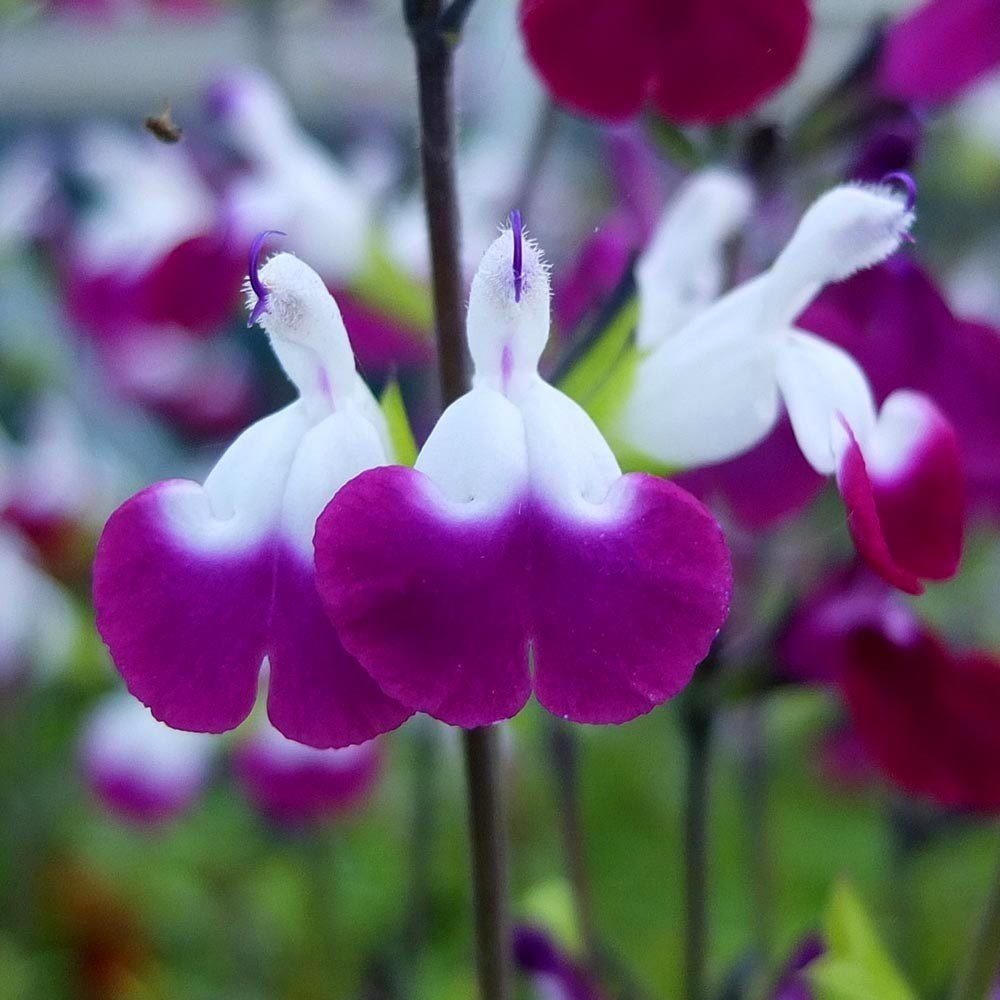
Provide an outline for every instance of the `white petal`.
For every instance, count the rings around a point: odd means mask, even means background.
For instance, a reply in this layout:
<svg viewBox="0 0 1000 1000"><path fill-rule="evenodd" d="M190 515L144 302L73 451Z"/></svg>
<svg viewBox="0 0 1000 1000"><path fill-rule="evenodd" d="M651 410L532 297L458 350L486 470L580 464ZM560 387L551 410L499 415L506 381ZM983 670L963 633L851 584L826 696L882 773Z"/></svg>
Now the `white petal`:
<svg viewBox="0 0 1000 1000"><path fill-rule="evenodd" d="M874 398L865 375L853 358L843 350L818 337L794 329L788 333L778 352L778 380L798 444L807 460L820 474L829 475L835 471L843 438L841 419L847 422L862 447L871 437L876 415Z"/></svg>
<svg viewBox="0 0 1000 1000"><path fill-rule="evenodd" d="M629 444L650 457L671 466L686 467L717 462L742 453L765 437L779 417L780 407L774 368L774 340L757 332L755 318L759 314L762 285L758 279L725 296L639 363L632 390L620 418L617 430Z"/></svg>
<svg viewBox="0 0 1000 1000"><path fill-rule="evenodd" d="M282 504L281 519L282 534L311 564L313 555L313 537L318 516L340 488L363 471L388 463L387 453L374 426L358 414L337 412L305 432L290 467Z"/></svg>
<svg viewBox="0 0 1000 1000"><path fill-rule="evenodd" d="M719 169L710 169L691 176L667 207L649 246L638 262L636 272L640 310L637 332L637 344L647 351L675 332L712 302L720 293L725 269L723 255L726 241L744 226L752 205L753 193L750 183L739 174Z"/></svg>
<svg viewBox="0 0 1000 1000"><path fill-rule="evenodd" d="M477 381L506 393L512 380L529 379L533 376L549 335L550 290L548 272L536 243L522 236L520 240L521 276L519 285L515 279L515 255L517 243L512 228L506 226L485 252L472 282L467 321L468 340Z"/></svg>
<svg viewBox="0 0 1000 1000"><path fill-rule="evenodd" d="M446 409L419 454L414 467L428 476L451 501L463 505L470 516L494 513L506 509L522 492L528 480L527 455L523 420L519 409L499 392L486 386L477 386Z"/></svg>
<svg viewBox="0 0 1000 1000"><path fill-rule="evenodd" d="M310 411L316 416L324 416L354 394L357 381L355 359L338 305L320 277L311 267L291 253L278 253L269 258L259 269L259 278L266 291L266 308L257 321L271 336L272 346L285 371L297 387ZM257 294L247 285L247 306L252 309L257 303Z"/></svg>
<svg viewBox="0 0 1000 1000"><path fill-rule="evenodd" d="M556 508L584 517L594 512L594 506L604 502L612 486L621 476L621 469L611 449L593 421L577 403L536 376L528 390L516 400L524 422L530 482L533 494L550 501Z"/></svg>
<svg viewBox="0 0 1000 1000"><path fill-rule="evenodd" d="M875 265L893 253L914 222L914 213L907 208L905 193L887 185L845 184L828 191L813 203L802 218L794 234L767 274L767 307L762 320L768 328L776 330L788 327L825 284L843 280L858 271Z"/></svg>

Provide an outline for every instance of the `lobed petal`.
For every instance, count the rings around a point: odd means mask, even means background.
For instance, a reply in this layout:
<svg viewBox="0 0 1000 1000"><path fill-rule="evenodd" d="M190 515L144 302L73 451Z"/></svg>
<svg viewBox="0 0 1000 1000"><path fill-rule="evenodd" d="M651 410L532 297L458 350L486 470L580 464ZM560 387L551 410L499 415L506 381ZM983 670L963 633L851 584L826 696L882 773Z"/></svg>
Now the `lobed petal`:
<svg viewBox="0 0 1000 1000"><path fill-rule="evenodd" d="M964 487L958 442L952 426L929 399L918 394L901 391L890 396L883 407L878 426L864 452L848 426L847 445L840 460L836 479L848 513L848 526L860 554L879 575L902 590L916 594L923 592L922 579L948 579L956 573L961 554L964 516Z"/></svg>

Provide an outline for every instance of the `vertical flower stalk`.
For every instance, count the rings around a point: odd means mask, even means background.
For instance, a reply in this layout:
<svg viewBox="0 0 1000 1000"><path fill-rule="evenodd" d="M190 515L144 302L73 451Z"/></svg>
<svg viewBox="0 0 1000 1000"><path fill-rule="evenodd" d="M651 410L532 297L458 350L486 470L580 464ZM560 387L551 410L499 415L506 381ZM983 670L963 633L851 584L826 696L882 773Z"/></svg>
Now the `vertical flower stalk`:
<svg viewBox="0 0 1000 1000"><path fill-rule="evenodd" d="M414 45L417 63L421 165L430 250L437 353L442 404L446 407L469 389L465 348L464 296L460 265L459 216L455 170L454 44L463 19L471 4L459 0L445 11L440 0L404 0L404 12ZM464 734L473 871L478 973L482 1000L507 1000L512 995L509 969L506 854L497 731L492 726L469 729Z"/></svg>

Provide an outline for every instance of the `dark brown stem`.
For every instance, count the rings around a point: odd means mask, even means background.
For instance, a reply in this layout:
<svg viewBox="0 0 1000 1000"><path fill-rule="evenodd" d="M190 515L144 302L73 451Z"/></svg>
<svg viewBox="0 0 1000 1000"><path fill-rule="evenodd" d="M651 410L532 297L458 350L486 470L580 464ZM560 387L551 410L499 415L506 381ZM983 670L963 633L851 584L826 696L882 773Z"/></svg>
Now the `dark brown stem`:
<svg viewBox="0 0 1000 1000"><path fill-rule="evenodd" d="M512 992L509 956L510 936L507 897L506 849L504 831L499 748L497 727L482 727L464 732L473 869L473 881L477 944L478 972L482 1000L510 1000Z"/></svg>
<svg viewBox="0 0 1000 1000"><path fill-rule="evenodd" d="M455 172L456 128L453 79L454 71L454 38L446 33L440 22L441 0L425 0L418 15L410 23L417 64L420 134L420 152L431 261L433 300L441 397L445 406L468 390L464 321L464 294L460 261L460 225ZM413 14L407 4L408 17Z"/></svg>
<svg viewBox="0 0 1000 1000"><path fill-rule="evenodd" d="M571 725L553 717L548 719L549 741L556 781L561 830L567 871L571 887L576 919L584 947L587 966L596 972L601 964L593 917L590 886L587 869L579 786L579 743Z"/></svg>

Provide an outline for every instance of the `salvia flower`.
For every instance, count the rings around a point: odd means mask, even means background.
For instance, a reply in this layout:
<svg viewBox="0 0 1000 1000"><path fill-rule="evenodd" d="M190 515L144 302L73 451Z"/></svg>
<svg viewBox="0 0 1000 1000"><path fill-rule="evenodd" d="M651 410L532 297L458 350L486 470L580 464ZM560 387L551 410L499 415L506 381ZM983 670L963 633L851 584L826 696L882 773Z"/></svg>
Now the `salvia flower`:
<svg viewBox="0 0 1000 1000"><path fill-rule="evenodd" d="M314 584L312 537L317 514L340 486L359 472L388 461L378 406L358 374L337 305L313 270L291 254L279 253L258 269L259 239L251 256L248 305L270 337L275 354L300 394L295 402L246 429L225 452L202 485L184 479L161 482L132 497L110 517L98 546L94 569L94 595L98 628L131 692L152 709L154 715L175 728L216 732L232 729L246 717L254 704L262 660L270 658L268 713L274 725L288 737L320 747L356 744L397 726L411 713L384 695L340 644L323 611Z"/></svg>
<svg viewBox="0 0 1000 1000"><path fill-rule="evenodd" d="M995 460L1000 448L1000 334L994 327L955 315L930 274L910 257L901 255L826 290L801 317L800 324L848 351L865 371L878 401L884 401L896 390L906 386L931 396L954 427L960 443L970 512L989 511L995 518L1000 512L1000 464Z"/></svg>
<svg viewBox="0 0 1000 1000"><path fill-rule="evenodd" d="M296 826L331 818L359 807L371 793L381 772L382 757L377 741L336 749L319 749L288 740L270 725L259 725L233 752L233 769L250 802L267 818L282 825Z"/></svg>
<svg viewBox="0 0 1000 1000"><path fill-rule="evenodd" d="M648 102L670 120L686 123L715 123L737 117L751 110L790 76L804 52L811 20L806 0L592 0L584 5L572 0L521 0L521 24L529 56L555 98L571 108L602 119L621 120L638 114Z"/></svg>
<svg viewBox="0 0 1000 1000"><path fill-rule="evenodd" d="M848 523L858 550L877 571L896 586L918 594L922 578L941 579L954 575L960 557L964 508L959 450L953 428L929 397L905 390L890 395L878 413L871 389L861 369L846 352L795 327L798 316L825 284L843 279L884 259L898 247L914 221L912 180L902 175L899 184L843 185L823 195L806 212L792 238L769 270L719 299L641 360L615 429L630 446L660 462L681 467L708 464L741 454L766 437L786 409L798 444L809 464L821 475L834 475L848 511Z"/></svg>
<svg viewBox="0 0 1000 1000"><path fill-rule="evenodd" d="M177 731L154 719L148 710L124 691L107 697L93 710L86 723L80 747L81 764L88 786L99 802L113 814L138 825L154 825L177 817L193 804L206 784L216 752L215 740L204 734Z"/></svg>
<svg viewBox="0 0 1000 1000"><path fill-rule="evenodd" d="M595 425L575 403L542 380L536 368L549 333L549 277L537 245L523 236L518 215L487 250L473 281L466 326L475 370L473 389L446 410L418 456L415 469L392 467L362 473L339 492L317 522L316 553L320 591L341 639L389 696L451 724L468 727L489 724L518 713L532 692L554 714L585 723L625 722L678 693L706 653L727 613L732 572L721 531L701 504L670 482L646 475L624 475Z"/></svg>

